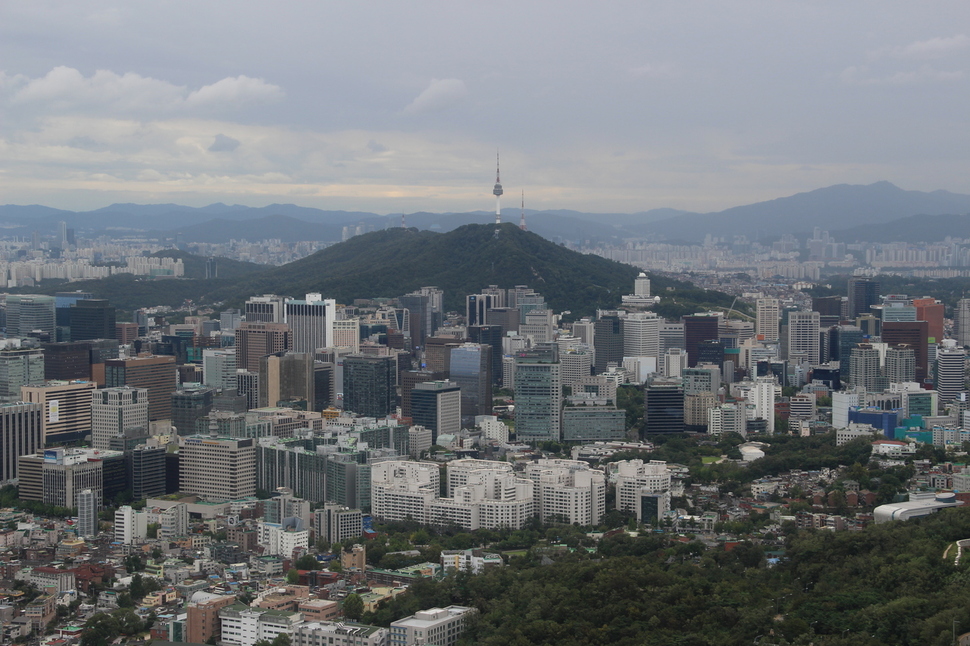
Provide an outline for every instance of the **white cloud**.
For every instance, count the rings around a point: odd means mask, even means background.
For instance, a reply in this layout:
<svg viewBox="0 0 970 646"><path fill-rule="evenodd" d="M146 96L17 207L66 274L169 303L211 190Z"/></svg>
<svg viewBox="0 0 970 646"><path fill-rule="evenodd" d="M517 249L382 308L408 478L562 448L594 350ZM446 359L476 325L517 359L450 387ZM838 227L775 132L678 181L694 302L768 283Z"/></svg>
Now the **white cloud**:
<svg viewBox="0 0 970 646"><path fill-rule="evenodd" d="M903 60L931 60L945 58L955 53L970 47L970 37L964 34L960 34L950 37L936 37L925 40L911 42L905 46L880 48L869 53L869 60L877 60L885 58L891 58Z"/></svg>
<svg viewBox="0 0 970 646"><path fill-rule="evenodd" d="M940 70L928 65L923 65L915 69L897 71L890 73L876 74L867 66L852 66L843 70L839 76L844 83L855 85L904 85L931 82L953 82L963 79L965 75L962 70Z"/></svg>
<svg viewBox="0 0 970 646"><path fill-rule="evenodd" d="M188 106L230 105L241 103L264 102L274 102L282 99L283 93L280 87L265 82L263 79L242 76L225 78L213 84L205 86L191 93L184 102Z"/></svg>
<svg viewBox="0 0 970 646"><path fill-rule="evenodd" d="M105 110L124 113L151 112L155 113L198 108L233 108L243 103L276 101L283 97L282 88L248 76L229 77L193 91L186 87L131 72L121 74L108 70L99 70L89 77L85 77L78 69L59 65L42 77L30 79L22 76L0 76L0 87L12 87L14 91L10 101L14 105L31 106L32 110L41 105L45 111L71 111L84 109Z"/></svg>
<svg viewBox="0 0 970 646"><path fill-rule="evenodd" d="M469 94L464 82L459 79L432 79L428 87L411 102L404 110L408 113L419 113L437 111L449 108L462 102Z"/></svg>

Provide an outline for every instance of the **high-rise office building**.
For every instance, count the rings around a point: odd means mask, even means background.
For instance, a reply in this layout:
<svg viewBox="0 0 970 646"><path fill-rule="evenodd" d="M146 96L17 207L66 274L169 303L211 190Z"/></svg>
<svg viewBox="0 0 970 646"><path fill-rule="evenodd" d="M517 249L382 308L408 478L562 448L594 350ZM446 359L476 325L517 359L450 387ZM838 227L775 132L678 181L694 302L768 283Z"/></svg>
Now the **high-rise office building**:
<svg viewBox="0 0 970 646"><path fill-rule="evenodd" d="M906 345L914 349L916 363L916 381L922 383L930 377L930 371L928 351L928 321L912 321L910 322L887 322L882 325L881 334L882 342L895 346Z"/></svg>
<svg viewBox="0 0 970 646"><path fill-rule="evenodd" d="M594 323L594 332L593 343L595 355L595 373L600 374L606 372L610 363L621 366L624 353L623 342L623 334L621 320L617 314L603 314Z"/></svg>
<svg viewBox="0 0 970 646"><path fill-rule="evenodd" d="M323 411L330 407L335 405L336 399L336 368L334 362L314 360L313 365L313 402L311 410L316 411Z"/></svg>
<svg viewBox="0 0 970 646"><path fill-rule="evenodd" d="M44 355L44 378L48 380L87 380L92 379L92 365L91 360L92 348L90 342L59 342L42 344Z"/></svg>
<svg viewBox="0 0 970 646"><path fill-rule="evenodd" d="M494 296L490 294L470 294L466 296L466 325L470 326L485 325L490 324L488 317L488 310L497 306Z"/></svg>
<svg viewBox="0 0 970 646"><path fill-rule="evenodd" d="M622 321L623 357L660 357L660 327L664 320L652 312L630 312Z"/></svg>
<svg viewBox="0 0 970 646"><path fill-rule="evenodd" d="M151 447L143 444L125 452L129 479L131 485L133 500L140 500L162 496L168 493L166 486L166 466L165 461L167 449L165 446Z"/></svg>
<svg viewBox="0 0 970 646"><path fill-rule="evenodd" d="M193 435L197 433L197 421L209 415L213 408L215 389L199 384L186 384L171 394L171 422L178 435Z"/></svg>
<svg viewBox="0 0 970 646"><path fill-rule="evenodd" d="M308 293L303 300L293 300L289 299L285 301L285 322L290 327L292 339L292 348L295 352L304 353L313 353L319 348L335 346L334 339L333 325L336 318L336 301L332 299L323 299L321 293Z"/></svg>
<svg viewBox="0 0 970 646"><path fill-rule="evenodd" d="M916 363L914 350L906 345L887 347L885 358L885 377L889 383L894 383L915 382L915 367Z"/></svg>
<svg viewBox="0 0 970 646"><path fill-rule="evenodd" d="M251 322L247 321L240 324L235 333L237 353L236 357L237 369L243 369L254 373L259 371L259 359L264 356L290 350L292 345L292 338L289 326L283 323L261 322Z"/></svg>
<svg viewBox="0 0 970 646"><path fill-rule="evenodd" d="M577 347L570 347L564 350L560 350L561 373L562 385L571 388L573 393L580 391L582 380L589 377L592 373L593 359L593 354L590 348L581 345Z"/></svg>
<svg viewBox="0 0 970 646"><path fill-rule="evenodd" d="M758 338L767 341L779 341L780 300L773 298L759 298L756 302L756 334Z"/></svg>
<svg viewBox="0 0 970 646"><path fill-rule="evenodd" d="M870 313L870 307L879 303L879 297L880 283L875 279L868 277L855 276L848 279L847 294L848 292L848 313L849 319L854 319L861 315Z"/></svg>
<svg viewBox="0 0 970 646"><path fill-rule="evenodd" d="M98 535L98 497L94 491L90 489L85 489L77 494L78 523L77 528L77 535L82 538L90 538Z"/></svg>
<svg viewBox="0 0 970 646"><path fill-rule="evenodd" d="M314 355L309 353L286 352L267 355L260 358L259 364L258 399L259 407L278 406L282 402L305 402L305 410L315 410L315 364Z"/></svg>
<svg viewBox="0 0 970 646"><path fill-rule="evenodd" d="M913 299L912 303L916 310L917 320L927 321L928 327L927 332L929 338L934 339L936 343L941 342L944 336L944 303L934 298L928 297Z"/></svg>
<svg viewBox="0 0 970 646"><path fill-rule="evenodd" d="M50 446L81 441L92 432L92 392L96 387L95 383L87 381L52 381L40 386L26 386L21 389L22 399L27 402L40 404L43 408L44 446Z"/></svg>
<svg viewBox="0 0 970 646"><path fill-rule="evenodd" d="M220 313L220 330L224 333L233 333L243 319L242 313L237 309L228 309Z"/></svg>
<svg viewBox="0 0 970 646"><path fill-rule="evenodd" d="M558 353L558 346L553 343L544 343L530 350L518 352L515 358L514 391L516 404L515 413L517 439L527 441L559 440L561 436L561 419L562 397L561 368Z"/></svg>
<svg viewBox="0 0 970 646"><path fill-rule="evenodd" d="M553 311L548 309L536 309L526 313L524 322L519 329L519 334L530 339L532 344L552 341L556 327L556 318Z"/></svg>
<svg viewBox="0 0 970 646"><path fill-rule="evenodd" d="M71 341L79 341L93 339L116 339L116 315L115 308L111 306L107 300L101 299L78 300L71 307L70 317Z"/></svg>
<svg viewBox="0 0 970 646"><path fill-rule="evenodd" d="M443 317L443 292L435 286L425 286L414 292L401 296L398 300L401 306L409 311L409 316L412 348L423 347L425 339L433 334L440 325Z"/></svg>
<svg viewBox="0 0 970 646"><path fill-rule="evenodd" d="M319 501L326 500L325 480L326 474L326 454L306 450L303 445L303 440L293 439L270 438L256 444L257 488L269 491L273 491L283 487L308 500Z"/></svg>
<svg viewBox="0 0 970 646"><path fill-rule="evenodd" d="M356 318L337 320L333 322L333 347L337 348L346 349L351 352L355 353L360 351L360 320Z"/></svg>
<svg viewBox="0 0 970 646"><path fill-rule="evenodd" d="M788 316L787 335L787 341L788 359L792 361L799 360L814 364L819 362L820 331L820 316L818 312L804 310L804 311L790 312Z"/></svg>
<svg viewBox="0 0 970 646"><path fill-rule="evenodd" d="M470 423L475 416L492 414L492 404L491 346L477 343L464 343L451 349L449 371L450 379L461 388L461 413L463 421Z"/></svg>
<svg viewBox="0 0 970 646"><path fill-rule="evenodd" d="M829 346L832 360L839 360L841 380L851 382L851 350L857 345L865 340L863 331L859 327L852 325L840 325L831 329Z"/></svg>
<svg viewBox="0 0 970 646"><path fill-rule="evenodd" d="M236 348L222 348L220 349L203 349L203 378L205 385L226 390L236 390Z"/></svg>
<svg viewBox="0 0 970 646"><path fill-rule="evenodd" d="M227 438L204 435L195 435L184 438L179 454L180 492L196 495L207 501L222 502L254 495L256 487L255 438Z"/></svg>
<svg viewBox="0 0 970 646"><path fill-rule="evenodd" d="M351 509L332 503L328 503L316 510L311 525L318 540L322 539L331 544L357 538L363 534L362 513L360 509Z"/></svg>
<svg viewBox="0 0 970 646"><path fill-rule="evenodd" d="M880 372L880 362L879 351L870 344L860 343L850 350L852 371L850 379L853 386L872 392L876 390L879 384Z"/></svg>
<svg viewBox="0 0 970 646"><path fill-rule="evenodd" d="M37 329L50 336L49 341L56 341L55 322L55 297L35 294L8 294L6 298L6 336L24 338Z"/></svg>
<svg viewBox="0 0 970 646"><path fill-rule="evenodd" d="M284 297L273 294L267 294L265 295L252 297L247 300L244 306L244 311L245 321L251 323L285 323Z"/></svg>
<svg viewBox="0 0 970 646"><path fill-rule="evenodd" d="M954 311L954 336L959 346L964 347L970 346L970 298L963 298L958 301Z"/></svg>
<svg viewBox="0 0 970 646"><path fill-rule="evenodd" d="M962 348L946 348L938 352L937 357L936 380L936 389L939 394L939 400L941 404L950 402L957 398L960 393L966 391L966 351Z"/></svg>
<svg viewBox="0 0 970 646"><path fill-rule="evenodd" d="M27 403L0 404L0 484L18 477L18 460L20 456L34 454L43 447L43 426L42 421L43 409L40 404Z"/></svg>
<svg viewBox="0 0 970 646"><path fill-rule="evenodd" d="M71 322L70 314L72 305L81 300L87 300L95 298L93 293L77 290L72 292L55 292L54 300L55 310L55 324L57 328L63 328L68 334L67 338L57 340L69 340L69 330Z"/></svg>
<svg viewBox="0 0 970 646"><path fill-rule="evenodd" d="M412 417L411 402L410 394L416 384L431 381L440 381L447 380L447 375L444 371L438 372L423 370L408 370L402 372L400 376L401 386L401 400L402 416L406 418Z"/></svg>
<svg viewBox="0 0 970 646"><path fill-rule="evenodd" d="M461 392L458 384L450 381L430 381L415 384L410 393L410 404L412 424L424 427L430 430L432 434L432 443L436 443L439 435L444 434L456 434L461 431L462 411L462 401Z"/></svg>
<svg viewBox="0 0 970 646"><path fill-rule="evenodd" d="M91 425L92 445L95 449L111 449L111 439L131 430L140 428L146 435L149 429L149 403L147 388L121 387L114 387L92 391Z"/></svg>
<svg viewBox="0 0 970 646"><path fill-rule="evenodd" d="M819 312L822 327L830 327L839 324L843 319L843 306L847 302L844 297L838 296L830 296L826 297L813 297L811 310Z"/></svg>
<svg viewBox="0 0 970 646"><path fill-rule="evenodd" d="M343 363L343 377L344 409L368 417L382 418L394 412L395 384L395 361L389 356L371 356L359 354L345 356Z"/></svg>
<svg viewBox="0 0 970 646"><path fill-rule="evenodd" d="M684 433L684 389L680 380L654 380L646 385L644 392L644 433L651 434Z"/></svg>
<svg viewBox="0 0 970 646"><path fill-rule="evenodd" d="M58 447L47 449L41 454L20 456L19 469L21 482L20 495L22 499L39 501L52 505L71 508L78 507L78 494L89 488L97 497L96 506L100 509L103 500L110 500L126 488L124 455L116 451L97 451L90 449L69 449Z"/></svg>
<svg viewBox="0 0 970 646"><path fill-rule="evenodd" d="M491 346L491 371L493 384L501 380L501 369L503 353L502 346L502 329L500 325L476 325L467 327L467 335L470 342Z"/></svg>
<svg viewBox="0 0 970 646"><path fill-rule="evenodd" d="M695 367L699 359L699 346L702 341L719 340L719 327L721 314L713 313L700 313L683 317L684 341L684 348L688 354L688 367Z"/></svg>
<svg viewBox="0 0 970 646"><path fill-rule="evenodd" d="M664 355L671 349L679 349L684 350L686 355L685 331L685 327L683 323L665 323L661 323L660 334L660 347L659 352Z"/></svg>
<svg viewBox="0 0 970 646"><path fill-rule="evenodd" d="M110 387L118 387L127 386L147 389L149 401L149 420L171 419L171 395L176 389L176 375L175 356L141 356L124 359L113 359L105 362L105 386Z"/></svg>
<svg viewBox="0 0 970 646"><path fill-rule="evenodd" d="M21 400L21 387L44 384L45 376L45 356L42 350L34 348L14 348L0 350L0 403L13 403Z"/></svg>

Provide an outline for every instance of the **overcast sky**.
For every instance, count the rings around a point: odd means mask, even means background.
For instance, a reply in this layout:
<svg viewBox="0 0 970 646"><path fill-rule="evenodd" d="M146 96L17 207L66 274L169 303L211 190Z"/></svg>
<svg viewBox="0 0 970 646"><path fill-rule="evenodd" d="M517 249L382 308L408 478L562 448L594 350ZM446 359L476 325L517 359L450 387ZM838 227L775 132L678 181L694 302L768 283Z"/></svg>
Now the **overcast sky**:
<svg viewBox="0 0 970 646"><path fill-rule="evenodd" d="M222 202L260 206L279 201L323 208L388 212L488 210L493 207L494 157L500 148L506 207L516 206L524 189L528 208L630 213L665 206L706 212L840 183L892 182L904 188L970 193L970 3L861 1L597 2L551 1L417 2L48 2L0 3L0 203L43 204L80 211L116 202L203 204Z"/></svg>

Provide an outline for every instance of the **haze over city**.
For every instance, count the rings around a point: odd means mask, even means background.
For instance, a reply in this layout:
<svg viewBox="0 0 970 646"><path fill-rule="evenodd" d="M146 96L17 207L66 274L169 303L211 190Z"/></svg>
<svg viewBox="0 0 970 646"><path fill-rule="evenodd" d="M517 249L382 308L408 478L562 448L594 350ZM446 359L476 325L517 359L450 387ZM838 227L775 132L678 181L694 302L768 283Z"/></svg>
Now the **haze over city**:
<svg viewBox="0 0 970 646"><path fill-rule="evenodd" d="M741 2L726 4L529 2L346 5L227 3L6 3L0 14L0 202L85 210L122 202L204 205L217 201L259 206L277 202L380 213L487 209L496 148L502 152L503 181L509 198L525 190L528 208L630 213L663 206L708 212L840 183L869 184L883 179L910 190L968 192L966 181L968 22L967 4L845 3Z"/></svg>

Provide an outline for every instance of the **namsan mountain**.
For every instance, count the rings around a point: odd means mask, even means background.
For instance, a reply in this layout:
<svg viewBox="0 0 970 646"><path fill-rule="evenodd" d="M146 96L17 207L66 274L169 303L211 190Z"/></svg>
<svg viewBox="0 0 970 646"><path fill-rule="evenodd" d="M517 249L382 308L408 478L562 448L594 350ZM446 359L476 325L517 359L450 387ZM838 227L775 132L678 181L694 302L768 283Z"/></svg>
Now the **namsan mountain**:
<svg viewBox="0 0 970 646"><path fill-rule="evenodd" d="M450 310L464 310L464 294L475 293L491 284L504 288L527 285L544 295L549 306L556 311L591 314L598 308L615 308L622 294L631 293L637 272L635 267L595 256L578 253L507 223L499 225L468 224L443 234L409 228L395 228L360 235L304 258L245 280L211 295L214 300L237 302L253 294L266 293L301 295L306 292L320 292L345 304L359 298L397 297L424 286L436 286L445 291L445 307Z"/></svg>

